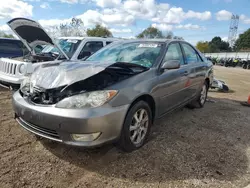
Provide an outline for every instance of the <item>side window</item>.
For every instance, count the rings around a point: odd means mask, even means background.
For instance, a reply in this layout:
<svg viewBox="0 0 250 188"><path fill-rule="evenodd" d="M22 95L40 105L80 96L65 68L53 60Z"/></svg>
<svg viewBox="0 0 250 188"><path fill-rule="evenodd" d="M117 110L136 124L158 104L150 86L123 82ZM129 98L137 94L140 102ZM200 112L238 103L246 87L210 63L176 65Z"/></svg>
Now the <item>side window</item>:
<svg viewBox="0 0 250 188"><path fill-rule="evenodd" d="M202 61L201 59L197 53L194 49L194 48L189 45L185 43L182 43L182 45L185 55L185 59L187 63L188 64L192 63L196 63Z"/></svg>
<svg viewBox="0 0 250 188"><path fill-rule="evenodd" d="M106 41L106 45L110 44L114 41Z"/></svg>
<svg viewBox="0 0 250 188"><path fill-rule="evenodd" d="M18 55L19 55L23 54L21 46L17 46L19 45L17 44L13 41L8 42L4 41L5 42L1 42L0 47L0 51L3 53L7 53L5 54L12 53Z"/></svg>
<svg viewBox="0 0 250 188"><path fill-rule="evenodd" d="M78 59L82 59L87 56L89 56L97 51L103 47L103 42L101 41L90 41L92 42L87 42L82 49L78 57Z"/></svg>
<svg viewBox="0 0 250 188"><path fill-rule="evenodd" d="M179 44L177 43L172 43L174 44L170 44L166 53L166 54L164 58L164 62L167 61L172 60L176 60L180 61L181 66L182 65L184 64L183 55Z"/></svg>

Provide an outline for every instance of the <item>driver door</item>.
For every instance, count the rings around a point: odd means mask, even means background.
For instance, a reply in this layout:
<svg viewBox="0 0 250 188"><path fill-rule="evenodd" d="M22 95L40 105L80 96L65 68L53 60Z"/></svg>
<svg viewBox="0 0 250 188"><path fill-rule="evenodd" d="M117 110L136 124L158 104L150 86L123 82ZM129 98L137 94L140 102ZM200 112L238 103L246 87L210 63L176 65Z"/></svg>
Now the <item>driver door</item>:
<svg viewBox="0 0 250 188"><path fill-rule="evenodd" d="M179 43L178 42L174 42L169 44L167 51L163 60L163 63L168 61L175 60L179 61L180 63L180 68L176 69L168 70L162 70L162 73L159 75L158 80L158 84L157 88L159 96L160 106L159 111L160 115L162 115L171 110L175 108L185 102L185 85L188 80L188 73L186 69L186 65L184 61L183 54Z"/></svg>

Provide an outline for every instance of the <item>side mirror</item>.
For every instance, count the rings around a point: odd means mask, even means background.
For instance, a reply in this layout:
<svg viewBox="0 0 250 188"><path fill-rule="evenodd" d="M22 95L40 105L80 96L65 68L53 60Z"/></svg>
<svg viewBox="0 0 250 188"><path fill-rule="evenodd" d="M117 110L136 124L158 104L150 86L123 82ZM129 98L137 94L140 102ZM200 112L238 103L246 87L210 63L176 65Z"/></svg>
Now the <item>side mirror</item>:
<svg viewBox="0 0 250 188"><path fill-rule="evenodd" d="M171 60L164 62L161 68L164 69L176 69L180 68L180 61L178 60Z"/></svg>

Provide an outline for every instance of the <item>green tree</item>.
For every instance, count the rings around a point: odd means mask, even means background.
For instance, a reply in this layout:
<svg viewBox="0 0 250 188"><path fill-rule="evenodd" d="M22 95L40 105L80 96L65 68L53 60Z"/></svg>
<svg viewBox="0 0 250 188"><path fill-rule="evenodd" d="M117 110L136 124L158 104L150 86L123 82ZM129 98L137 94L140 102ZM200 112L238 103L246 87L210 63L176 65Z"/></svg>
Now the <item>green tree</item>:
<svg viewBox="0 0 250 188"><path fill-rule="evenodd" d="M98 24L92 29L87 29L87 34L88 36L97 37L113 37L112 33L105 27L104 27L99 24Z"/></svg>
<svg viewBox="0 0 250 188"><path fill-rule="evenodd" d="M11 34L8 34L4 32L0 31L0 37L7 38L13 38L15 37Z"/></svg>
<svg viewBox="0 0 250 188"><path fill-rule="evenodd" d="M196 44L196 48L200 50L199 51L203 52L204 53L208 53L209 51L209 42L205 41L206 42L200 41Z"/></svg>
<svg viewBox="0 0 250 188"><path fill-rule="evenodd" d="M222 41L224 40L220 39L222 38L217 36L213 38L209 43L209 52L226 52L231 51L231 49L228 42Z"/></svg>
<svg viewBox="0 0 250 188"><path fill-rule="evenodd" d="M4 34L3 37L6 38L13 38L15 37L11 34Z"/></svg>
<svg viewBox="0 0 250 188"><path fill-rule="evenodd" d="M151 26L147 28L141 32L141 33L137 35L137 38L159 38L172 39L185 40L181 37L177 36L176 37L172 31L169 31L163 32L157 28Z"/></svg>
<svg viewBox="0 0 250 188"><path fill-rule="evenodd" d="M151 26L147 28L139 34L138 33L137 38L164 38L162 32L158 29L154 27Z"/></svg>
<svg viewBox="0 0 250 188"><path fill-rule="evenodd" d="M169 32L163 33L163 38L169 39L173 39L175 37L172 31L167 31Z"/></svg>
<svg viewBox="0 0 250 188"><path fill-rule="evenodd" d="M236 40L234 48L236 49L234 50L241 51L249 51L250 49L250 28L242 34L240 34L238 39Z"/></svg>

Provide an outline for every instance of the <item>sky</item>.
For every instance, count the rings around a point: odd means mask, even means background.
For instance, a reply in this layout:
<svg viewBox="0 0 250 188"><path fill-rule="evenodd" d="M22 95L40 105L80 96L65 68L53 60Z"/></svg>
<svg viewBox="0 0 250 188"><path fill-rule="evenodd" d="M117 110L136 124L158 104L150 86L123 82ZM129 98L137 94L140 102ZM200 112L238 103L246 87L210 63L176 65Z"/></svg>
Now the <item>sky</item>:
<svg viewBox="0 0 250 188"><path fill-rule="evenodd" d="M68 23L72 17L76 17L82 19L85 28L91 28L98 23L110 29L115 37L122 37L131 38L136 36L146 28L152 26L158 28L164 32L172 31L174 35L183 37L185 40L195 44L199 41L205 41L210 40L215 36L219 36L227 41L229 30L231 14L236 14L240 16L240 20L239 24L238 33L239 34L250 28L250 0L1 0L0 9L0 31L10 32L6 22L15 17L23 17L32 19L38 21L46 30L62 23Z"/></svg>

